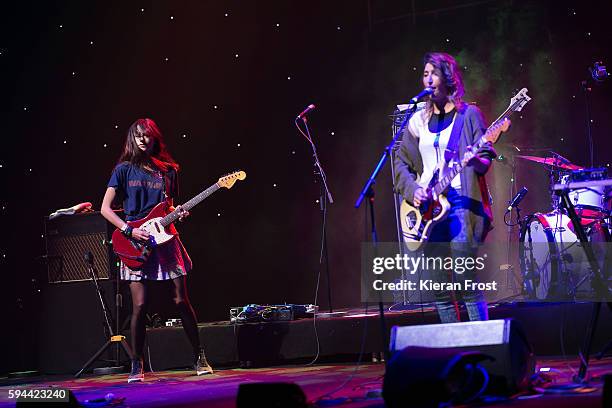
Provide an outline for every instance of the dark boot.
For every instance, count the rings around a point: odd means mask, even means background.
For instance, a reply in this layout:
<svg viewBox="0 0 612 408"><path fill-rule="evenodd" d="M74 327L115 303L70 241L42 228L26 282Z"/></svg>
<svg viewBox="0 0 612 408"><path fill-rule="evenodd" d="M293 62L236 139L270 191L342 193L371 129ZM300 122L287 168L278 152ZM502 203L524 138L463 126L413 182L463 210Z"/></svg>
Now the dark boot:
<svg viewBox="0 0 612 408"><path fill-rule="evenodd" d="M128 377L128 383L138 382L142 382L144 380L144 376L143 359L139 358L140 359L132 359L131 364L131 371Z"/></svg>
<svg viewBox="0 0 612 408"><path fill-rule="evenodd" d="M212 368L207 361L204 351L204 349L200 349L195 361L194 366L194 370L196 371L196 375L200 376L201 375L210 374L214 373Z"/></svg>

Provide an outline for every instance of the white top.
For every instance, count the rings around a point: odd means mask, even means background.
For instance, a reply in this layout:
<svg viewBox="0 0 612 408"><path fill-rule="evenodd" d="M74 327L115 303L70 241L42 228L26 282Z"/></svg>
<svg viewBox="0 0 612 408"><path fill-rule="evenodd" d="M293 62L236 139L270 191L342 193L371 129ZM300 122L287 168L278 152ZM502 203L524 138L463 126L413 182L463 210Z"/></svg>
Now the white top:
<svg viewBox="0 0 612 408"><path fill-rule="evenodd" d="M444 153L448 144L456 116L456 112L450 125L439 133L439 138L437 133L433 133L429 130L425 109L420 109L413 115L408 124L408 129L412 136L418 139L418 144L423 163L423 171L417 183L423 188L427 188L433 176L434 171L439 163L444 161ZM459 191L461 186L460 178L459 174L451 181L451 187ZM434 146L437 137L439 142ZM455 160L453 158L451 165Z"/></svg>

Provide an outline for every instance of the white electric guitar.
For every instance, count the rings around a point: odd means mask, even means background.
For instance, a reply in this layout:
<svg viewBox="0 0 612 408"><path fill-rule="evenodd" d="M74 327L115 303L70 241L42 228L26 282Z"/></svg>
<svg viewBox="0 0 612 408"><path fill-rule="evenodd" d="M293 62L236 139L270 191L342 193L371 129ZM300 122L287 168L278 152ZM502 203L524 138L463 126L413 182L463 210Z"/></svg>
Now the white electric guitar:
<svg viewBox="0 0 612 408"><path fill-rule="evenodd" d="M429 239L429 235L434 225L445 219L450 209L450 205L444 193L455 177L465 168L467 164L478 152L487 141L495 144L502 132L506 132L510 125L509 115L515 112L521 111L524 105L532 99L527 94L528 90L524 88L512 98L508 107L477 141L472 147L472 151L459 161L448 166L444 159L439 164L426 191L430 199L421 203L420 207L414 207L403 199L400 209L400 218L403 240L410 251L415 251L425 242Z"/></svg>

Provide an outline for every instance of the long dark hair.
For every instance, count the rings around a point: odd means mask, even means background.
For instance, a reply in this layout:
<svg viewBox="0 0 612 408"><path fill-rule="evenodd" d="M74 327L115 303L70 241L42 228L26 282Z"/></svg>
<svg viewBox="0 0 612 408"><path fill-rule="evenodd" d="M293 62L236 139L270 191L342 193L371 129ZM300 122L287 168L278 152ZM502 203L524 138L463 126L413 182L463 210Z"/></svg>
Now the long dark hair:
<svg viewBox="0 0 612 408"><path fill-rule="evenodd" d="M129 127L123 151L119 159L119 163L127 161L140 167L151 164L165 172L172 168L178 172L179 166L169 153L163 140L163 137L157 125L152 119L146 118L137 120ZM136 143L135 138L140 136L147 136L152 139L153 145L149 153L142 151Z"/></svg>
<svg viewBox="0 0 612 408"><path fill-rule="evenodd" d="M426 53L423 62L424 67L428 62L435 68L440 70L442 74L442 80L448 91L448 98L456 107L458 111L464 108L464 103L462 100L464 93L464 86L460 69L455 59L449 54L438 52ZM433 111L433 102L430 97L427 102L426 109L429 113Z"/></svg>

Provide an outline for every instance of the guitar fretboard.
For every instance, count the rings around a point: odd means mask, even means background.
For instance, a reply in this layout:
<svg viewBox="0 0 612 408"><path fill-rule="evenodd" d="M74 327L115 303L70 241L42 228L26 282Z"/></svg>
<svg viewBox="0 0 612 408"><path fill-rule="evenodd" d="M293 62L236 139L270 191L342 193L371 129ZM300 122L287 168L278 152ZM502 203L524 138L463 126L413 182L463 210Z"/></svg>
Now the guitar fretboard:
<svg viewBox="0 0 612 408"><path fill-rule="evenodd" d="M184 211L188 211L195 206L205 199L221 187L216 183L211 186L194 197L188 201L181 205L181 207ZM180 216L180 212L177 210L175 210L164 217L163 217L160 223L163 227L165 227L176 221Z"/></svg>
<svg viewBox="0 0 612 408"><path fill-rule="evenodd" d="M451 183L454 178L466 167L471 157L467 159L462 158L460 162L453 162L453 164L449 166L444 177L441 177L431 190L437 195L442 194ZM521 106L522 100L518 99L511 104L499 117L473 145L473 150L478 152L486 142L489 135L497 130L498 127L502 126L504 120L519 107Z"/></svg>

